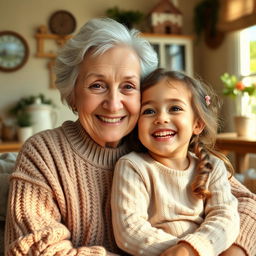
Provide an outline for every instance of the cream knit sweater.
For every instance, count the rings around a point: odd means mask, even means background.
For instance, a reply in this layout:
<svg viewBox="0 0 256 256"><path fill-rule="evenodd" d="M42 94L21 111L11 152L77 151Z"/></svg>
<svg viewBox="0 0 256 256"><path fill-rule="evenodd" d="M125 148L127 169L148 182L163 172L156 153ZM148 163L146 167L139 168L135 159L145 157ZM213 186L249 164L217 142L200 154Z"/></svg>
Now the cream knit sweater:
<svg viewBox="0 0 256 256"><path fill-rule="evenodd" d="M70 121L64 123L61 128L42 132L29 139L21 150L17 160L16 171L12 176L11 182L5 241L6 254L15 256L22 255L69 255L106 255L106 250L116 253L120 252L114 241L111 219L110 202L110 193L114 166L117 159L129 151L125 145L115 149L103 148L94 143L85 132L79 122L74 123Z"/></svg>
<svg viewBox="0 0 256 256"><path fill-rule="evenodd" d="M12 176L11 183L5 241L6 255L18 256L23 255L58 255L62 256L69 255L106 255L106 250L118 253L114 239L110 214L110 193L114 166L116 161L128 151L125 145L115 149L109 149L100 147L92 141L84 131L79 122L65 122L61 127L54 130L46 131L34 136L26 142L18 157L16 168L16 173ZM245 249L249 256L256 256L256 195L251 193L235 179L231 179L233 192L238 199L241 223L241 231L236 243Z"/></svg>
<svg viewBox="0 0 256 256"><path fill-rule="evenodd" d="M167 167L156 161L147 154L132 152L120 159L116 165L114 175L111 201L112 207L112 218L115 237L118 245L124 250L133 255L138 255L157 256L170 247L176 244L180 241L185 241L195 248L200 256L216 256L231 246L234 242L239 232L239 216L237 210L237 201L232 194L229 182L227 176L228 174L223 161L211 155L211 161L213 164L213 169L210 174L207 186L212 196L206 200L197 199L192 193L191 188L191 182L196 174L195 167L197 164L197 159L193 154L189 153L190 165L185 171L177 170Z"/></svg>

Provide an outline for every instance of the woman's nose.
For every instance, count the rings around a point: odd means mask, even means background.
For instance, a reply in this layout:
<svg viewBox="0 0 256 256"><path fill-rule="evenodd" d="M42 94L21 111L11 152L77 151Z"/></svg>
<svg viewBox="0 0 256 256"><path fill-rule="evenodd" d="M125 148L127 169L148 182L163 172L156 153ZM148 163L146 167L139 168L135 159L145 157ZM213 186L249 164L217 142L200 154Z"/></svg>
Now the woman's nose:
<svg viewBox="0 0 256 256"><path fill-rule="evenodd" d="M166 113L161 113L157 114L157 115L154 121L154 124L162 124L169 123L170 121L170 116Z"/></svg>
<svg viewBox="0 0 256 256"><path fill-rule="evenodd" d="M107 95L106 94L106 98L103 103L103 108L104 108L111 112L116 112L123 108L122 97L121 93L114 91L116 92L112 92Z"/></svg>

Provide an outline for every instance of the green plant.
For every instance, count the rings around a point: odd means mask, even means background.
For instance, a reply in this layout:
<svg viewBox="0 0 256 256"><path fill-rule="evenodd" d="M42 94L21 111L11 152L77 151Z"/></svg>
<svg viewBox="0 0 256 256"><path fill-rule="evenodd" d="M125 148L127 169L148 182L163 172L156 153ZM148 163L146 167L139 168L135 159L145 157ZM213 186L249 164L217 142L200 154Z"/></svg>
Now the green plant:
<svg viewBox="0 0 256 256"><path fill-rule="evenodd" d="M32 125L31 117L29 113L25 111L19 111L16 118L17 118L17 125L20 127L28 127Z"/></svg>
<svg viewBox="0 0 256 256"><path fill-rule="evenodd" d="M199 37L204 30L208 30L211 35L213 36L216 34L217 30L216 28L218 20L219 4L219 0L203 0L197 4L194 9L194 28L197 35Z"/></svg>
<svg viewBox="0 0 256 256"><path fill-rule="evenodd" d="M117 7L113 7L106 10L106 15L111 18L125 25L130 29L132 28L133 24L136 24L140 22L144 16L140 11L127 11L121 10Z"/></svg>
<svg viewBox="0 0 256 256"><path fill-rule="evenodd" d="M11 109L10 112L10 114L17 116L19 112L23 111L30 105L36 103L37 99L38 100L42 103L40 104L46 104L54 106L54 104L51 99L47 99L44 94L41 93L37 95L33 95L26 97L21 98Z"/></svg>
<svg viewBox="0 0 256 256"><path fill-rule="evenodd" d="M238 77L234 75L231 75L227 73L224 73L224 74L220 76L221 81L222 81L224 86L223 90L223 94L228 96L232 96L234 97L238 95L243 95L244 93L248 93L249 96L253 96L256 97L256 85L255 83L245 84L242 79L238 79Z"/></svg>

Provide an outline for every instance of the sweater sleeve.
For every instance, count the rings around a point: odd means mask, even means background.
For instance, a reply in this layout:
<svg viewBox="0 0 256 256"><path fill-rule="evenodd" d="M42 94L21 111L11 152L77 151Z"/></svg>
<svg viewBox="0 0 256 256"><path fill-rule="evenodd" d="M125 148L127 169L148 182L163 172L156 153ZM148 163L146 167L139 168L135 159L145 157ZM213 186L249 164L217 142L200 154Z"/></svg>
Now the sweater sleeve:
<svg viewBox="0 0 256 256"><path fill-rule="evenodd" d="M112 219L115 238L118 245L121 249L133 255L138 255L157 256L159 255L168 248L176 244L178 240L177 237L171 235L165 232L164 230L153 227L149 221L148 211L148 207L150 203L150 192L146 190L149 189L145 183L142 176L139 173L133 163L126 159L120 159L117 163L115 168L112 189L111 201L112 211Z"/></svg>
<svg viewBox="0 0 256 256"><path fill-rule="evenodd" d="M38 168L39 164L35 162L35 152L23 149L18 158L16 167L16 171L12 176L10 182L10 188L7 213L5 240L5 256L46 255L50 256L53 255L71 256L76 255L107 255L107 251L102 246L95 246L89 247L83 246L76 249L71 242L71 234L67 227L64 225L62 220L63 216L68 216L68 213L61 213L58 204L63 203L56 199L60 190L52 188L46 181L44 174ZM47 168L47 163L42 161L43 157L38 154L36 160L41 161L42 168Z"/></svg>
<svg viewBox="0 0 256 256"><path fill-rule="evenodd" d="M236 244L245 250L248 256L252 256L256 255L256 195L250 191L243 185L233 177L230 180L231 187L233 195L238 199L238 209L240 217L240 231L239 235L234 243Z"/></svg>
<svg viewBox="0 0 256 256"><path fill-rule="evenodd" d="M193 233L189 234L181 239L189 243L198 251L199 255L218 255L232 245L237 237L239 232L239 215L237 209L238 204L236 198L232 195L230 186L227 175L228 173L224 164L222 161L218 161L210 176L209 186L208 188L212 195L205 202L205 219L197 230Z"/></svg>

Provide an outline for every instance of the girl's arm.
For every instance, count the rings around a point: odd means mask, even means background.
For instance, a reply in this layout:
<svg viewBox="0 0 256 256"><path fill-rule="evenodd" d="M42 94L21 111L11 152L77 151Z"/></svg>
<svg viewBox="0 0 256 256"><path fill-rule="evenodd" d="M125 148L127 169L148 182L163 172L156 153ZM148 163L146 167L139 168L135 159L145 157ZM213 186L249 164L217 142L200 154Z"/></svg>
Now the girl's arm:
<svg viewBox="0 0 256 256"><path fill-rule="evenodd" d="M180 239L191 244L199 253L199 255L218 255L232 245L236 239L239 233L239 227L240 223L237 208L237 201L231 192L230 184L227 177L228 173L224 164L222 161L217 161L215 166L210 175L209 186L208 188L211 193L211 197L205 200L205 220L195 232ZM202 245L206 246L203 249Z"/></svg>

